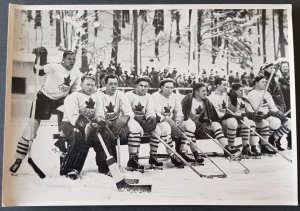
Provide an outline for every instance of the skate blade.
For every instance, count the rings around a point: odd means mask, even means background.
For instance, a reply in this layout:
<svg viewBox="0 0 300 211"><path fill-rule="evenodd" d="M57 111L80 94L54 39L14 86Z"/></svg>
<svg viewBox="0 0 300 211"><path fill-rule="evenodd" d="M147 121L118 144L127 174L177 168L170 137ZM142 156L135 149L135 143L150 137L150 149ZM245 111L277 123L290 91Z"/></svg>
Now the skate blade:
<svg viewBox="0 0 300 211"><path fill-rule="evenodd" d="M150 165L150 166L145 169L149 170L163 170L163 167L161 166Z"/></svg>
<svg viewBox="0 0 300 211"><path fill-rule="evenodd" d="M138 184L139 183L139 179L128 179L124 178L124 181L129 184Z"/></svg>
<svg viewBox="0 0 300 211"><path fill-rule="evenodd" d="M125 170L132 172L137 172L144 173L144 169L138 169L130 167L126 167Z"/></svg>
<svg viewBox="0 0 300 211"><path fill-rule="evenodd" d="M204 166L204 163L192 162L191 165L194 166Z"/></svg>

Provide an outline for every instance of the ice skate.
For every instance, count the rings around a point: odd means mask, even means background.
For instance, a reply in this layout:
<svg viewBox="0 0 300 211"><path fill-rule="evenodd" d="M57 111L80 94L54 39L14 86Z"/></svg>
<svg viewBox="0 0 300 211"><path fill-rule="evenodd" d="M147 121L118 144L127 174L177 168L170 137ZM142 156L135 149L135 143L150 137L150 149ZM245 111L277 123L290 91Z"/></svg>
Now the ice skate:
<svg viewBox="0 0 300 211"><path fill-rule="evenodd" d="M251 151L253 156L252 158L259 159L261 158L261 152L258 150L256 145L252 145L251 147Z"/></svg>
<svg viewBox="0 0 300 211"><path fill-rule="evenodd" d="M22 161L23 160L18 158L10 168L11 169L9 169L11 173L14 173L12 174L16 173L20 166L22 162Z"/></svg>
<svg viewBox="0 0 300 211"><path fill-rule="evenodd" d="M178 168L184 168L184 163L180 160L177 158L175 154L172 154L171 157L171 162Z"/></svg>
<svg viewBox="0 0 300 211"><path fill-rule="evenodd" d="M261 153L265 155L273 155L277 153L267 145L262 145L261 148Z"/></svg>
<svg viewBox="0 0 300 211"><path fill-rule="evenodd" d="M126 170L131 171L137 171L143 173L144 173L144 166L138 163L138 157L136 156L132 156L134 157L131 157L127 163L127 167Z"/></svg>
<svg viewBox="0 0 300 211"><path fill-rule="evenodd" d="M150 167L150 169L157 169L162 170L163 163L157 160L154 156L150 155L149 161Z"/></svg>
<svg viewBox="0 0 300 211"><path fill-rule="evenodd" d="M225 145L225 149L231 153L232 155L236 155L234 154L240 151L237 147L233 146L231 147L227 145L226 147ZM228 153L224 150L224 157L226 158L230 157L230 154Z"/></svg>
<svg viewBox="0 0 300 211"><path fill-rule="evenodd" d="M195 165L202 165L203 167L204 163L204 159L200 154L200 153L196 151L196 152L193 153L195 158Z"/></svg>
<svg viewBox="0 0 300 211"><path fill-rule="evenodd" d="M69 172L68 172L66 176L71 179L74 180L78 179L79 177L79 172L77 170L73 170Z"/></svg>
<svg viewBox="0 0 300 211"><path fill-rule="evenodd" d="M179 153L182 158L183 158L188 162L195 162L195 159L186 152L182 151Z"/></svg>

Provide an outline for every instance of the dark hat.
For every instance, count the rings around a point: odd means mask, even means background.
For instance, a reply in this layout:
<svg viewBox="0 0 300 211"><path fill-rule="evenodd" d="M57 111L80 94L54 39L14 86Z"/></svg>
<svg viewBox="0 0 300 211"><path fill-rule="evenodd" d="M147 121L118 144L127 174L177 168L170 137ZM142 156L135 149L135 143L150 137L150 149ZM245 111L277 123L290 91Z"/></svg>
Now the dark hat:
<svg viewBox="0 0 300 211"><path fill-rule="evenodd" d="M137 78L135 82L135 84L137 84L142 81L145 81L149 83L150 85L151 83L151 79L147 76L141 76Z"/></svg>
<svg viewBox="0 0 300 211"><path fill-rule="evenodd" d="M273 63L266 62L266 63L261 66L260 69L261 70L263 70L269 67L273 66Z"/></svg>
<svg viewBox="0 0 300 211"><path fill-rule="evenodd" d="M170 82L174 84L174 87L176 85L175 81L173 79L169 78L166 78L164 79L160 82L159 87L165 86L164 85L164 84Z"/></svg>
<svg viewBox="0 0 300 211"><path fill-rule="evenodd" d="M254 86L256 82L258 82L264 78L266 77L262 74L258 74L258 76L256 76L253 82L253 84Z"/></svg>

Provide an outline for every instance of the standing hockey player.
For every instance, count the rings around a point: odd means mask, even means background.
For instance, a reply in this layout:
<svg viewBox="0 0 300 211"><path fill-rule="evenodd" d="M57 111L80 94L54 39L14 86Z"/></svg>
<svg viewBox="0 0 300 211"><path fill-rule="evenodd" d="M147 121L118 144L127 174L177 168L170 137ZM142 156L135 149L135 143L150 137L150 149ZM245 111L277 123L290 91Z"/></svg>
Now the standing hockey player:
<svg viewBox="0 0 300 211"><path fill-rule="evenodd" d="M10 170L13 174L17 171L28 152L30 143L32 141L36 138L38 128L39 128L41 120L49 120L53 111L60 106L63 105L64 98L71 92L76 91L80 89L80 82L81 74L79 70L75 65L76 57L75 53L71 51L65 51L63 54L63 58L61 63L57 64L58 63L44 64L43 66L35 65L34 71L38 71L39 76L47 75L45 82L41 89L37 94L36 104L36 108L34 120L34 125L31 125L32 121L29 122L21 137L18 141L16 153L16 159L15 163L11 166ZM44 49L45 48L41 48L36 50L36 56L40 56Z"/></svg>
<svg viewBox="0 0 300 211"><path fill-rule="evenodd" d="M257 147L258 145L259 137L253 132L249 128L257 131L264 139L268 140L269 136L269 122L264 119L264 115L261 113L256 113L251 106L248 100L243 97L243 86L240 84L233 84L231 89L227 96L229 96L228 107L231 111L237 115L241 115L243 118L243 123L239 121L239 128L241 128L240 134L242 138L243 149L242 150L241 155L246 156L260 156L260 153ZM250 134L250 140L248 139ZM267 147L265 144L263 147ZM266 151L265 149L262 150Z"/></svg>
<svg viewBox="0 0 300 211"><path fill-rule="evenodd" d="M144 171L144 166L138 163L138 155L141 141L140 137L143 136L143 130L139 123L134 119L134 113L128 100L125 94L117 89L118 87L118 77L115 75L107 75L105 78L106 89L103 93L97 92L97 115L104 117L109 126L114 134L124 140L128 135L128 142L129 160L127 163L127 169L131 171Z"/></svg>
<svg viewBox="0 0 300 211"><path fill-rule="evenodd" d="M173 92L174 91L175 81L169 78L161 81L160 84L160 88L161 90L152 94L152 97L155 101L155 110L157 117L157 127L154 132L159 136L172 148L174 147L172 138L179 139L181 131L177 126L182 122L183 118L182 110L181 105L179 100ZM159 142L153 135L150 140L150 148L152 154L156 154ZM167 153L171 155L171 161L175 166L179 167L183 167L183 163L176 157L174 153L167 149Z"/></svg>
<svg viewBox="0 0 300 211"><path fill-rule="evenodd" d="M253 109L257 112L262 112L265 116L266 120L269 122L270 128L270 133L269 142L276 146L279 139L284 135L289 133L291 128L289 119L285 117L283 113L279 111L275 104L271 95L266 89L267 81L264 75L258 75L254 81L254 85L255 89L249 92L248 97L250 103ZM262 146L261 152L266 153L275 152L267 147ZM262 140L262 144L264 144L263 142Z"/></svg>
<svg viewBox="0 0 300 211"><path fill-rule="evenodd" d="M64 100L64 115L61 127L66 137L71 142L60 169L60 174L68 177L74 180L78 178L86 159L90 147L93 147L96 154L96 165L97 163L99 173L108 174L109 170L106 161L106 157L97 135L99 131L111 155L116 158L116 151L113 136L106 128L106 124L104 118L100 118L95 115L96 111L95 99L96 79L92 74L84 74L81 79L81 90L71 94Z"/></svg>
<svg viewBox="0 0 300 211"><path fill-rule="evenodd" d="M288 112L291 108L290 103L290 78L289 63L287 60L283 60L279 62L278 61L279 69L282 75L279 79L278 81L281 87L282 92L283 94L286 107L286 111L284 112ZM290 149L292 148L291 139L291 132L290 132L287 137L287 140L288 144L287 148ZM286 116L290 118L290 114Z"/></svg>
<svg viewBox="0 0 300 211"><path fill-rule="evenodd" d="M222 126L223 128L224 133L228 139L228 147L229 151L235 153L239 151L240 150L235 147L235 141L238 124L237 119L241 119L242 117L241 116L233 115L228 112L227 111L228 101L228 97L226 93L227 89L227 81L223 78L218 78L215 80L216 90L213 92L207 97L209 100L214 106L216 110Z"/></svg>
<svg viewBox="0 0 300 211"><path fill-rule="evenodd" d="M182 101L182 105L184 117L184 121L181 126L183 127L187 136L191 138L194 143L196 143L196 139L200 139L209 138L207 134L217 139L221 145L227 149L230 153L234 153L237 151L229 147L226 139L222 131L222 128L219 122L219 117L217 112L214 106L207 98L207 86L203 83L196 83L193 87L193 92L185 96ZM181 148L183 149L187 147L187 143L182 141ZM225 156L229 156L225 151L224 154ZM191 150L195 152L192 147L191 145ZM199 156L195 156L196 158Z"/></svg>
<svg viewBox="0 0 300 211"><path fill-rule="evenodd" d="M129 101L134 112L134 118L140 125L143 129L144 133L152 135L150 134L155 130L157 134L159 129L155 129L157 125L156 122L156 116L154 108L154 102L151 96L148 92L151 83L151 79L150 78L146 76L142 76L142 77L137 78L136 83L135 81L136 86L135 90L128 92L126 92L126 95ZM149 163L151 165L158 166L163 166L163 163L157 160L157 159L152 155L156 153L157 149L157 145L154 143L153 147L152 144L153 144L150 140L150 149L155 148L154 150L150 150L150 154ZM168 133L169 137L172 135Z"/></svg>

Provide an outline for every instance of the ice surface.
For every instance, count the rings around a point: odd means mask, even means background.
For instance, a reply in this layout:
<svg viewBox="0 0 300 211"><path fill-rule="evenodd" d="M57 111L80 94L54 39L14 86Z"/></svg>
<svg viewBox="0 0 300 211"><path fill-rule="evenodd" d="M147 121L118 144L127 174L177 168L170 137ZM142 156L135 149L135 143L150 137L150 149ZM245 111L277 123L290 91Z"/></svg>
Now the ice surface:
<svg viewBox="0 0 300 211"><path fill-rule="evenodd" d="M235 204L246 205L250 204L259 205L263 204L272 205L297 204L297 190L295 161L292 165L279 155L271 157L265 156L260 159L249 159L241 161L251 170L251 174L245 174L242 166L235 162L219 157L210 158L229 176L225 179L218 178L210 179L201 178L187 167L180 169L174 168L169 160L164 160L164 170L148 170L144 174L136 172L128 172L123 169L123 175L127 178L140 178L140 184L152 184L152 193L138 193L119 192L112 178L98 173L95 161L95 152L91 148L79 180L74 181L59 175L59 155L52 151L54 141L51 134L57 133L57 125L47 122L40 127L37 139L33 142L32 155L34 160L47 176L43 180L39 178L24 159L16 177L9 174L9 167L14 161L14 153L18 138L24 125L15 123L11 125L14 132L10 136L10 141L6 140L5 148L6 152L4 163L3 206L32 205L108 205L137 205L144 204L149 205L184 204L188 205L199 204L209 204L216 205ZM216 144L210 140L200 140L196 143L205 151L212 151L223 152ZM204 174L217 174L221 172L206 159L205 166L195 166L197 170ZM128 159L127 144L121 147L121 163L124 168ZM145 156L149 154L149 144L141 144L140 156ZM282 152L288 157L292 158L292 150ZM164 147L160 144L159 153L165 153ZM143 159L139 161L147 166L148 160ZM285 140L282 145L286 147ZM238 138L237 144L241 143Z"/></svg>

